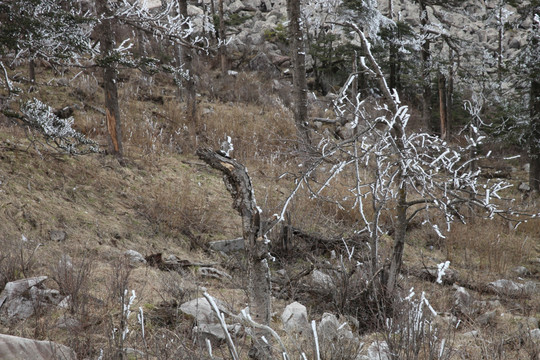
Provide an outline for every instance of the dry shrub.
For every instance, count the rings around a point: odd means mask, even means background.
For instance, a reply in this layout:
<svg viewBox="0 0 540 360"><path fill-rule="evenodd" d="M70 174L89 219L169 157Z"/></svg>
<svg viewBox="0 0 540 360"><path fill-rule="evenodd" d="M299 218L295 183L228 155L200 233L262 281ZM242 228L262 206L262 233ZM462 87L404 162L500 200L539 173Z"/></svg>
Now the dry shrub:
<svg viewBox="0 0 540 360"><path fill-rule="evenodd" d="M208 200L207 195L201 187L191 180L188 174L183 173L180 178L174 181L158 180L142 189L141 197L141 201L138 205L141 212L147 217L149 221L157 226L159 230L169 234L188 233L207 233L216 231L216 226L219 222L218 217L217 207Z"/></svg>
<svg viewBox="0 0 540 360"><path fill-rule="evenodd" d="M444 246L447 254L447 258L453 262L467 267L480 269L502 274L512 267L523 263L534 250L534 243L526 237L521 236L505 222L501 220L495 220L473 219L469 224L454 224Z"/></svg>
<svg viewBox="0 0 540 360"><path fill-rule="evenodd" d="M265 163L272 166L281 164L287 160L290 152L285 143L287 139L291 139L291 135L296 132L289 112L283 107L276 107L268 111L261 111L260 107L249 105L240 106L232 104L216 104L205 104L201 107L208 109L206 114L202 116L201 123L205 130L204 134L208 138L208 143L217 148L226 136L230 136L234 145L233 156L243 162L250 161L258 164Z"/></svg>
<svg viewBox="0 0 540 360"><path fill-rule="evenodd" d="M0 288L4 288L7 283L16 280L33 276L33 272L35 265L36 258L35 257L36 252L40 246L40 244L33 241L29 240L23 235L21 239L17 241L9 238L2 241L2 246L0 250Z"/></svg>

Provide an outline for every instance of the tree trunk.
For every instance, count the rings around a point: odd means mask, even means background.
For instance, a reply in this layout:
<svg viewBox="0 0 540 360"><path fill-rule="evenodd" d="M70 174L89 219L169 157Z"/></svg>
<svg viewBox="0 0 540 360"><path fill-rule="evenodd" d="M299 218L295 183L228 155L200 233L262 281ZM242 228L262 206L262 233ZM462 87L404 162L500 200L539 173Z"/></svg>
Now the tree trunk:
<svg viewBox="0 0 540 360"><path fill-rule="evenodd" d="M311 139L307 122L308 118L307 95L307 85L305 59L305 51L303 37L303 32L301 26L301 15L300 0L287 0L287 6L289 21L289 33L291 41L291 56L293 68L293 88L295 104L294 105L294 116L299 142L299 150L307 160L308 156L308 152L311 147Z"/></svg>
<svg viewBox="0 0 540 360"><path fill-rule="evenodd" d="M35 74L35 63L33 55L30 59L29 64L29 79L32 84L35 84L36 79Z"/></svg>
<svg viewBox="0 0 540 360"><path fill-rule="evenodd" d="M219 0L219 54L221 70L224 75L227 71L227 58L225 40L226 42L225 35L226 37L224 15L223 0Z"/></svg>
<svg viewBox="0 0 540 360"><path fill-rule="evenodd" d="M187 78L183 77L183 86L185 90L186 114L187 120L191 127L189 128L196 129L197 125L197 114L196 93L195 82L192 63L192 51L186 46L181 46L183 67L187 73ZM180 13L185 20L188 16L187 5L187 0L178 0ZM185 38L186 42L190 41L189 37ZM187 29L188 25L186 23L183 27Z"/></svg>
<svg viewBox="0 0 540 360"><path fill-rule="evenodd" d="M421 58L422 56L422 79L423 83L422 106L422 119L427 132L432 130L431 119L432 108L431 107L431 100L432 94L431 87L430 68L431 64L430 41L427 38L422 45ZM420 1L420 15L422 27L426 27L429 22L426 5L424 1ZM422 31L425 35L425 30Z"/></svg>
<svg viewBox="0 0 540 360"><path fill-rule="evenodd" d="M248 300L251 316L254 321L269 326L271 314L271 292L270 273L267 261L268 245L264 238L261 223L260 213L255 200L251 180L244 166L231 158L222 155L210 149L198 149L197 153L199 157L213 168L223 172L225 185L233 198L233 208L238 211L242 218L243 234L248 257ZM261 330L255 329L255 335L254 353L257 359L272 359L271 347L260 339L263 334L267 339L271 338Z"/></svg>
<svg viewBox="0 0 540 360"><path fill-rule="evenodd" d="M114 27L112 13L107 4L107 0L97 0L96 5L97 13L103 17L99 26L100 48L103 72L103 77L105 101L106 121L109 138L109 153L121 158L123 154L120 115L118 100L117 79L117 71L115 61L107 58L114 49Z"/></svg>
<svg viewBox="0 0 540 360"><path fill-rule="evenodd" d="M447 92L446 85L446 78L440 71L438 74L438 83L439 103L440 125L440 136L442 140L448 139L449 132L447 118L447 97L446 90Z"/></svg>
<svg viewBox="0 0 540 360"><path fill-rule="evenodd" d="M393 297L396 289L397 279L400 272L403 260L403 254L405 242L407 223L407 219L406 215L407 209L407 191L406 186L404 183L399 190L399 195L397 209L397 222L395 227L394 242L391 260L386 289L387 297Z"/></svg>
<svg viewBox="0 0 540 360"><path fill-rule="evenodd" d="M540 23L533 20L533 29L529 45L532 51L531 61L529 70L531 79L530 92L530 118L529 159L530 163L529 178L529 185L532 191L536 192L540 192L540 49ZM540 14L540 5L536 5L531 13L533 17L537 14Z"/></svg>

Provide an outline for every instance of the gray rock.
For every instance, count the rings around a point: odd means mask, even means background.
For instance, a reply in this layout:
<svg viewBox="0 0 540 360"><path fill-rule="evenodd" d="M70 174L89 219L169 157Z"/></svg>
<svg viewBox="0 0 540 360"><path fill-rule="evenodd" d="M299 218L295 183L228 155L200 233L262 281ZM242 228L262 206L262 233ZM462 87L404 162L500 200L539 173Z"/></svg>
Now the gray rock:
<svg viewBox="0 0 540 360"><path fill-rule="evenodd" d="M201 324L193 328L193 332L201 343L204 344L207 338L214 344L218 344L226 340L226 336L225 332L220 324ZM238 324L234 324L230 325L227 325L227 329L230 335L236 335L240 330L241 326Z"/></svg>
<svg viewBox="0 0 540 360"><path fill-rule="evenodd" d="M454 285L456 291L454 294L454 303L455 307L459 312L463 314L468 315L472 314L473 310L472 305L472 298L469 292L465 288L458 286Z"/></svg>
<svg viewBox="0 0 540 360"><path fill-rule="evenodd" d="M302 333L309 330L309 324L307 314L307 310L305 306L297 302L294 302L288 305L287 305L282 314L281 318L284 330L289 333Z"/></svg>
<svg viewBox="0 0 540 360"><path fill-rule="evenodd" d="M219 321L211 306L205 298L201 297L184 303L180 306L180 310L185 314L190 316L194 318L198 324L209 324L216 323ZM217 299L214 299L219 310L225 314L229 314L225 307L223 303Z"/></svg>
<svg viewBox="0 0 540 360"><path fill-rule="evenodd" d="M493 325L496 319L496 311L494 310L495 311L490 311L486 313L481 315L475 320L478 325L483 326Z"/></svg>
<svg viewBox="0 0 540 360"><path fill-rule="evenodd" d="M74 331L75 330L80 329L81 325L80 321L77 319L73 317L66 316L59 319L56 323L56 327L62 329L70 331Z"/></svg>
<svg viewBox="0 0 540 360"><path fill-rule="evenodd" d="M367 359L370 360L390 360L391 358L389 354L389 349L388 344L384 341L377 342L373 342L368 348L368 352Z"/></svg>
<svg viewBox="0 0 540 360"><path fill-rule="evenodd" d="M531 189L528 183L523 182L522 181L518 187L518 190L522 192L530 192L531 190Z"/></svg>
<svg viewBox="0 0 540 360"><path fill-rule="evenodd" d="M519 276L526 276L530 275L530 271L525 267L523 266L519 266L511 270Z"/></svg>
<svg viewBox="0 0 540 360"><path fill-rule="evenodd" d="M330 313L324 313L320 322L317 328L318 333L320 338L325 340L332 341L337 340L338 336L338 328L340 327L340 323L335 315Z"/></svg>
<svg viewBox="0 0 540 360"><path fill-rule="evenodd" d="M530 338L535 341L540 341L540 329L537 328L537 329L530 330L529 335L530 333Z"/></svg>
<svg viewBox="0 0 540 360"><path fill-rule="evenodd" d="M254 71L264 72L265 74L272 75L272 74L277 75L279 74L279 70L271 61L265 53L260 52L250 61L248 66L249 70Z"/></svg>
<svg viewBox="0 0 540 360"><path fill-rule="evenodd" d="M129 261L131 265L135 266L141 264L146 264L146 261L143 255L138 252L133 250L128 250L124 252L124 255L129 258Z"/></svg>
<svg viewBox="0 0 540 360"><path fill-rule="evenodd" d="M463 337L469 338L473 338L478 337L479 333L477 330L473 330L468 332L467 332L463 334Z"/></svg>
<svg viewBox="0 0 540 360"><path fill-rule="evenodd" d="M335 287L334 282L331 276L318 270L314 270L312 273L311 278L313 285L318 287L327 289L329 288L333 288Z"/></svg>
<svg viewBox="0 0 540 360"><path fill-rule="evenodd" d="M525 294L527 292L525 285L514 282L510 280L505 279L502 279L489 283L488 286L495 290L498 294L507 295L513 296Z"/></svg>
<svg viewBox="0 0 540 360"><path fill-rule="evenodd" d="M49 360L53 359L58 360L76 360L76 356L73 350L63 345L48 341L41 341L13 336L0 334L0 359L10 359L14 360L18 359Z"/></svg>
<svg viewBox="0 0 540 360"><path fill-rule="evenodd" d="M225 253L228 253L243 250L245 249L244 239L241 237L235 239L229 240L213 241L209 243L209 247L213 250L217 251L221 251Z"/></svg>
<svg viewBox="0 0 540 360"><path fill-rule="evenodd" d="M67 235L65 231L61 230L51 230L49 233L49 237L51 241L58 242L62 242L66 240Z"/></svg>
<svg viewBox="0 0 540 360"><path fill-rule="evenodd" d="M198 273L202 276L206 277L210 277L218 279L224 279L222 278L232 279L232 276L225 272L221 270L211 267L201 267L198 269Z"/></svg>
<svg viewBox="0 0 540 360"><path fill-rule="evenodd" d="M45 276L23 279L8 283L0 295L0 308L2 312L6 317L8 322L14 322L27 319L35 313L36 309L45 307L51 305L57 305L63 298L57 290L46 289L42 283L49 277Z"/></svg>

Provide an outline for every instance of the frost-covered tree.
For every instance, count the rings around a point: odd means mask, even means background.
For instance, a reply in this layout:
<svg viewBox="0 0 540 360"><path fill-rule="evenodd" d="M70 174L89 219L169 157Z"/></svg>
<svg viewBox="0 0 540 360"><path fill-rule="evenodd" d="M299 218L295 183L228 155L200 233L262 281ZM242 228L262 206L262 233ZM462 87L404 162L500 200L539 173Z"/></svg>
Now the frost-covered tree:
<svg viewBox="0 0 540 360"><path fill-rule="evenodd" d="M79 65L80 55L91 51L90 36L91 26L93 19L80 11L76 6L65 6L64 1L58 0L12 0L0 2L0 54L5 62L18 64L22 61L27 61L29 65L29 80L35 82L35 73L34 68L36 59L41 58L53 65L60 63L67 65Z"/></svg>
<svg viewBox="0 0 540 360"><path fill-rule="evenodd" d="M472 212L489 218L501 215L512 220L515 213L510 207L511 202L500 205L505 201L499 193L511 185L501 181L479 181L480 170L469 165L479 158L470 158L470 152L485 138L476 127L466 137L466 146L452 145L436 136L425 133L410 132L407 125L410 118L408 107L402 103L396 91L389 88L386 79L371 50L371 45L363 31L355 23L347 23L346 27L354 31L365 55L360 62L364 71L378 83L378 97L375 106L368 106L368 102L358 94L356 99L351 99L349 88L352 80L347 82L335 103L336 117L348 119L354 132L347 138L337 140L331 136L322 134L318 145L319 157L313 160L313 166L297 184L297 189L305 184L313 196L332 201L343 208L358 212L361 224L356 232L366 235L369 239L371 261L366 270L373 278L374 291L380 296L390 299L394 296L403 260L403 255L408 226L413 220L432 227L442 239L454 221L467 222ZM383 259L379 252L379 240L386 232L393 236L393 246L389 259ZM338 199L330 197L333 182L348 182L350 195ZM316 184L309 177L309 171L332 164L332 169L318 172L327 176Z"/></svg>

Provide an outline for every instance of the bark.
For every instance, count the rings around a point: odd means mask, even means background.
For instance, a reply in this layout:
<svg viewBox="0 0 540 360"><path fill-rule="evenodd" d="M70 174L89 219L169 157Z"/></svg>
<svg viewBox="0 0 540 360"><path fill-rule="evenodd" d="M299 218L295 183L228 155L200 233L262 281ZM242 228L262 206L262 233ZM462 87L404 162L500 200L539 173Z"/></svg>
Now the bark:
<svg viewBox="0 0 540 360"><path fill-rule="evenodd" d="M32 84L34 84L36 80L35 73L35 62L33 57L32 57L29 62L29 79Z"/></svg>
<svg viewBox="0 0 540 360"><path fill-rule="evenodd" d="M196 93L195 82L192 63L192 53L190 48L186 46L181 46L181 52L182 54L181 58L184 68L188 75L183 81L183 85L185 92L186 112L188 123L192 124L191 128L196 128L197 124L197 116ZM178 0L180 13L184 19L188 17L187 4L187 0ZM185 39L189 44L189 37ZM183 26L187 28L187 24Z"/></svg>
<svg viewBox="0 0 540 360"><path fill-rule="evenodd" d="M294 104L294 116L297 133L300 145L299 149L306 157L311 145L311 139L309 129L307 125L308 116L307 97L307 81L306 76L305 53L303 33L301 26L301 19L300 0L287 0L287 6L289 21L289 33L291 41L291 56L293 67L293 89Z"/></svg>
<svg viewBox="0 0 540 360"><path fill-rule="evenodd" d="M121 125L120 118L120 114L118 101L117 78L118 72L116 68L116 64L114 60L105 59L102 63L103 71L103 77L105 101L105 106L107 130L109 135L109 153L121 158L123 154ZM114 36L114 19L111 11L107 5L107 0L97 0L96 5L97 13L103 18L99 27L100 49L102 56L108 56L114 48L115 43Z"/></svg>
<svg viewBox="0 0 540 360"><path fill-rule="evenodd" d="M225 40L226 42L225 35L225 26L224 15L223 0L219 0L219 39L220 43L219 48L219 54L221 70L224 75L227 71L227 58Z"/></svg>
<svg viewBox="0 0 540 360"><path fill-rule="evenodd" d="M421 58L422 56L422 79L423 83L422 106L422 119L427 131L432 131L431 118L431 111L432 113L431 103L432 93L431 88L430 65L431 58L430 45L430 41L426 39L422 45ZM420 13L422 27L427 26L429 22L426 4L424 1L420 1L420 7L421 15Z"/></svg>
<svg viewBox="0 0 540 360"><path fill-rule="evenodd" d="M530 162L529 179L529 185L532 190L536 192L540 191L540 77L535 78L531 81L530 96L530 130L529 153Z"/></svg>
<svg viewBox="0 0 540 360"><path fill-rule="evenodd" d="M539 63L540 51L537 50L540 46L540 25L533 21L533 30L530 43L529 45L536 53L531 60L530 72L531 76L530 95L530 120L529 155L530 166L529 175L529 185L532 191L536 192L540 192L540 67ZM540 6L536 6L531 13L533 16L540 13Z"/></svg>
<svg viewBox="0 0 540 360"><path fill-rule="evenodd" d="M222 172L225 184L233 199L233 207L240 215L242 219L243 235L248 257L248 301L252 318L257 322L264 325L269 325L271 314L271 288L269 268L267 262L268 246L263 236L263 232L260 213L255 200L251 180L245 167L241 164L210 149L198 149L197 153L200 159L204 161L213 168ZM255 329L255 346L257 359L272 359L270 347L260 340L260 336L268 334Z"/></svg>
<svg viewBox="0 0 540 360"><path fill-rule="evenodd" d="M444 140L448 139L449 132L447 114L448 114L447 103L447 93L446 82L447 84L446 78L443 74L439 72L438 77L438 83L439 103L440 125L440 137Z"/></svg>
<svg viewBox="0 0 540 360"><path fill-rule="evenodd" d="M386 289L386 293L388 297L392 297L396 289L397 281L402 266L407 224L407 215L406 217L407 209L407 191L406 186L404 183L399 190L399 194L397 210L397 218L396 229L394 237L394 242Z"/></svg>

